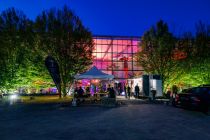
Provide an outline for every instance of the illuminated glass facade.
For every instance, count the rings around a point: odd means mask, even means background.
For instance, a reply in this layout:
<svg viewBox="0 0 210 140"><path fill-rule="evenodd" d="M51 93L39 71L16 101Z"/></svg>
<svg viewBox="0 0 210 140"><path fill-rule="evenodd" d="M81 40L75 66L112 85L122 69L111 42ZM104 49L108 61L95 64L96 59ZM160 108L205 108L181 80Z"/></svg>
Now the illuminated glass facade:
<svg viewBox="0 0 210 140"><path fill-rule="evenodd" d="M137 46L140 44L140 37L127 37L107 36L95 36L94 38L95 48L93 53L94 59L93 63L96 67L104 72L109 74L113 74L115 77L115 79L127 79L134 78L134 77L142 75L143 69L139 66L137 66L137 63L134 54L141 48Z"/></svg>

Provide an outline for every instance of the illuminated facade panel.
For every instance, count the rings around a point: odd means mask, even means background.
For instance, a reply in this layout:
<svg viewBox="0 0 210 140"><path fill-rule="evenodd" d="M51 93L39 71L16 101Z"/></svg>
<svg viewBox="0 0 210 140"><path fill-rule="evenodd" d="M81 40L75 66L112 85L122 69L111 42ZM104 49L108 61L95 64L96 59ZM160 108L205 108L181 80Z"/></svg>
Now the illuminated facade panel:
<svg viewBox="0 0 210 140"><path fill-rule="evenodd" d="M140 37L127 37L107 36L95 36L94 39L95 48L93 54L94 58L93 65L94 65L99 69L105 72L106 73L115 75L115 79L127 79L132 78L136 76L138 76L142 74L143 70L140 66L138 66L134 56L139 49L138 45L140 44Z"/></svg>

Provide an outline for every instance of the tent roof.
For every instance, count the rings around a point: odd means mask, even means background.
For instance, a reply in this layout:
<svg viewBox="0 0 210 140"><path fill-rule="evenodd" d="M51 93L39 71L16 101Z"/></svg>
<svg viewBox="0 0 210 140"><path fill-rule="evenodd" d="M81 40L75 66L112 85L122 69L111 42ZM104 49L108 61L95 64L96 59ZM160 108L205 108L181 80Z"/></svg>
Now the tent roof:
<svg viewBox="0 0 210 140"><path fill-rule="evenodd" d="M73 76L76 78L74 79L113 79L114 77L115 76L111 75L105 73L100 70L95 66L92 67L92 68L85 72L81 74Z"/></svg>

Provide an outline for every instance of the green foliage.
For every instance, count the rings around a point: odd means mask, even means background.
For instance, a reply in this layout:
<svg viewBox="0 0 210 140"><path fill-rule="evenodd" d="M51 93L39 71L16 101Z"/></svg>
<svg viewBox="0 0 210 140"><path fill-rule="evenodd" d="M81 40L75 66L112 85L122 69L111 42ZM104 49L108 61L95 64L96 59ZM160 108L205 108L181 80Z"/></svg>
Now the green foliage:
<svg viewBox="0 0 210 140"><path fill-rule="evenodd" d="M155 27L153 27L143 35L142 39L141 50L137 55L137 59L139 63L144 69L146 73L151 74L157 74L161 76L166 87L169 84L170 78L173 74L174 77L177 72L177 62L173 57L173 52L175 48L176 42L176 41L172 34L169 32L167 24L162 21L159 21Z"/></svg>
<svg viewBox="0 0 210 140"><path fill-rule="evenodd" d="M45 81L49 75L46 70L44 66L43 59L38 58L40 60L36 61L39 54L35 50L36 43L35 38L33 31L33 22L28 19L22 12L14 9L13 7L2 12L0 16L0 67L1 65L0 73L0 88L1 92L7 92L10 90L14 90L19 88L17 87L34 87L33 82L37 79L41 79Z"/></svg>
<svg viewBox="0 0 210 140"><path fill-rule="evenodd" d="M77 73L83 71L88 68L91 63L92 63L92 59L93 43L91 34L88 29L83 26L79 18L66 6L64 6L63 9L51 9L47 11L43 11L41 15L36 18L35 28L38 41L38 50L45 52L44 56L50 55L55 58L58 63L59 67L60 74L62 87L62 91L64 96L66 95L66 87L71 84L73 80L73 76Z"/></svg>
<svg viewBox="0 0 210 140"><path fill-rule="evenodd" d="M209 84L210 82L210 70L209 72L210 66L210 28L209 24L208 26L204 24L201 22L199 22L196 26L196 33L195 37L191 37L190 40L191 40L186 47L187 52L188 56L186 60L185 58L185 62L186 64L182 67L185 71L185 72L181 78L177 81L177 83L180 82L185 83L188 85L195 86L203 84ZM187 42L186 39L187 40L185 36L185 43Z"/></svg>
<svg viewBox="0 0 210 140"><path fill-rule="evenodd" d="M167 25L162 21L157 23L156 27L152 27L150 30L145 33L142 39L142 50L137 55L138 60L140 65L144 68L145 72L151 74L158 74L162 76L165 88L168 87L172 87L173 85L186 86L197 86L203 84L210 84L210 70L209 72L210 66L210 27L200 22L196 25L196 36L192 37L192 33L185 33L183 38L175 39L171 33L169 33ZM186 57L176 59L175 53L183 53Z"/></svg>
<svg viewBox="0 0 210 140"><path fill-rule="evenodd" d="M187 86L197 86L203 84L210 84L210 70L209 72L210 66L210 27L200 22L196 25L196 35L194 38L191 33L185 33L184 37L177 39L175 39L171 33L169 33L167 24L162 21L159 21L156 26L151 28L150 30L145 33L142 39L142 43L140 47L142 47L141 51L138 52L137 56L138 62L139 60L139 65L143 66L146 73L153 74L157 74L161 75L164 83L164 87L172 87L172 85ZM175 55L180 53L183 53L185 57L181 58L178 57Z"/></svg>
<svg viewBox="0 0 210 140"><path fill-rule="evenodd" d="M0 72L0 83L1 89L5 89L7 90L11 88L14 88L16 83L16 74L18 71L20 66L25 64L25 57L27 57L26 49L28 44L28 37L25 35L30 32L28 27L29 27L31 23L22 12L18 11L13 8L7 10L2 12L0 16L0 58L1 56L0 63L1 67Z"/></svg>
<svg viewBox="0 0 210 140"><path fill-rule="evenodd" d="M66 86L70 84L73 80L73 77L76 73L84 71L92 62L92 57L93 43L91 34L88 29L83 26L79 18L66 6L61 10L52 9L48 11L44 11L36 19L35 23L30 20L20 11L16 10L13 7L2 12L0 16L0 67L1 65L0 74L0 89L2 92L21 87L34 87L36 88L52 86L52 80L44 64L45 56L51 55L56 59L59 65L63 92L65 96L66 92Z"/></svg>

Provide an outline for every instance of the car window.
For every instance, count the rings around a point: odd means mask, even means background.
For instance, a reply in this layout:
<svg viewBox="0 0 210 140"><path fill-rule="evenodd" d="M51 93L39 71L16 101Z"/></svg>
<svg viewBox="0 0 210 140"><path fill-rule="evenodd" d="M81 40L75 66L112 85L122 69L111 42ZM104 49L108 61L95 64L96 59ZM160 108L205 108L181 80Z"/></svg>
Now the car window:
<svg viewBox="0 0 210 140"><path fill-rule="evenodd" d="M207 92L210 96L210 87L207 88Z"/></svg>
<svg viewBox="0 0 210 140"><path fill-rule="evenodd" d="M200 94L207 93L209 92L209 88L207 87L198 87L194 88L194 89L192 93L196 94Z"/></svg>
<svg viewBox="0 0 210 140"><path fill-rule="evenodd" d="M196 94L209 93L210 95L210 88L208 87L196 87L192 88L183 90L183 93L189 93Z"/></svg>
<svg viewBox="0 0 210 140"><path fill-rule="evenodd" d="M194 88L188 88L190 89L185 89L181 92L186 93L192 93L193 89Z"/></svg>
<svg viewBox="0 0 210 140"><path fill-rule="evenodd" d="M208 87L203 87L202 90L203 93L209 93L210 92L210 88Z"/></svg>
<svg viewBox="0 0 210 140"><path fill-rule="evenodd" d="M198 94L200 92L200 88L193 88L191 92L191 93L196 94Z"/></svg>

